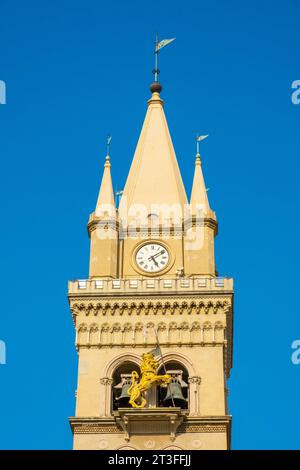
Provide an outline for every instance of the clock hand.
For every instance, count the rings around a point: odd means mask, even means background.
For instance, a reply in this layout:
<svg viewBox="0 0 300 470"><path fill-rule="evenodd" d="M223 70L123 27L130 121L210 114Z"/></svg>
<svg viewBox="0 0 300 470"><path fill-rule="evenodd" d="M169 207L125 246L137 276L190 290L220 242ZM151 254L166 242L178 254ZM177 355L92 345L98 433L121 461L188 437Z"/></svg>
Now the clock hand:
<svg viewBox="0 0 300 470"><path fill-rule="evenodd" d="M153 258L155 258L163 254L164 254L165 250L162 250L162 251L154 255L153 254Z"/></svg>
<svg viewBox="0 0 300 470"><path fill-rule="evenodd" d="M149 260L153 260L153 261L156 265L157 267L158 265L158 264L155 259L154 256L152 256L147 259Z"/></svg>

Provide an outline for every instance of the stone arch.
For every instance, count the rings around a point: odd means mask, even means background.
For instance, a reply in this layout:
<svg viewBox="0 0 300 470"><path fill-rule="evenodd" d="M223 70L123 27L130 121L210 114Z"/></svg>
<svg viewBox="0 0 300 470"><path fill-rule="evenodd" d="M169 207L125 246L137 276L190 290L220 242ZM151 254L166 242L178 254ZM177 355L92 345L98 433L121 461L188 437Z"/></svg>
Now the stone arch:
<svg viewBox="0 0 300 470"><path fill-rule="evenodd" d="M146 325L146 342L149 344L156 344L156 339L154 330L155 324L152 322L148 322Z"/></svg>
<svg viewBox="0 0 300 470"><path fill-rule="evenodd" d="M203 323L203 338L205 343L209 342L209 343L213 341L213 330L211 322L207 321Z"/></svg>
<svg viewBox="0 0 300 470"><path fill-rule="evenodd" d="M110 341L110 336L111 336L109 331L110 329L110 327L108 323L103 323L100 328L101 333L100 334L100 343L103 344L108 344Z"/></svg>
<svg viewBox="0 0 300 470"><path fill-rule="evenodd" d="M83 323L78 326L78 331L77 335L78 339L78 343L79 345L86 344L88 336L88 332L87 325L84 323Z"/></svg>
<svg viewBox="0 0 300 470"><path fill-rule="evenodd" d="M182 343L186 343L185 344L190 342L190 337L189 326L188 322L184 321L179 325L179 335L180 339L178 340Z"/></svg>
<svg viewBox="0 0 300 470"><path fill-rule="evenodd" d="M127 322L123 325L122 330L123 335L122 338L122 342L125 344L132 344L133 336L133 327L131 323Z"/></svg>
<svg viewBox="0 0 300 470"><path fill-rule="evenodd" d="M167 328L166 323L162 322L160 322L157 326L157 333L160 343L164 343L163 344L167 342Z"/></svg>
<svg viewBox="0 0 300 470"><path fill-rule="evenodd" d="M89 328L89 341L90 345L94 345L98 344L99 336L98 331L99 329L97 324L96 323L92 323Z"/></svg>
<svg viewBox="0 0 300 470"><path fill-rule="evenodd" d="M174 342L178 342L179 337L178 334L178 327L177 323L173 321L174 322L169 323L168 328L168 342L170 343Z"/></svg>
<svg viewBox="0 0 300 470"><path fill-rule="evenodd" d="M134 343L137 344L143 344L144 342L144 337L143 333L144 327L143 323L139 322L135 324L134 329Z"/></svg>
<svg viewBox="0 0 300 470"><path fill-rule="evenodd" d="M117 322L118 323L114 323L111 328L112 336L112 343L117 344L121 344L122 341L122 337L121 324Z"/></svg>
<svg viewBox="0 0 300 470"><path fill-rule="evenodd" d="M224 340L224 326L222 322L221 321L217 321L214 326L214 336L215 342L220 343L222 343Z"/></svg>
<svg viewBox="0 0 300 470"><path fill-rule="evenodd" d="M200 343L200 329L201 327L199 322L198 321L194 321L191 326L190 331L191 339L191 343Z"/></svg>
<svg viewBox="0 0 300 470"><path fill-rule="evenodd" d="M141 364L140 363L140 355L136 353L130 353L124 354L125 353L122 354L117 356L108 363L105 368L103 373L104 377L112 378L114 372L122 363L127 362L132 362L137 365Z"/></svg>
<svg viewBox="0 0 300 470"><path fill-rule="evenodd" d="M110 390L107 389L107 401L106 406L110 412L115 411L122 408L127 408L131 407L129 403L129 396L126 392L128 388L132 382L132 372L135 371L139 377L140 373L140 369L138 365L132 361L127 359L122 361L114 370L112 374L112 379L107 378L107 380L110 384Z"/></svg>
<svg viewBox="0 0 300 470"><path fill-rule="evenodd" d="M163 363L171 362L172 361L181 363L187 370L188 372L189 377L197 375L192 362L183 354L176 352L169 352L162 355L164 356L157 359L157 360L159 364L159 368Z"/></svg>
<svg viewBox="0 0 300 470"><path fill-rule="evenodd" d="M166 323L162 322L159 322L157 326L157 331L162 331L166 329Z"/></svg>
<svg viewBox="0 0 300 470"><path fill-rule="evenodd" d="M193 364L191 360L182 353L174 352L169 352L164 354L163 353L163 358L158 358L159 366L160 368L163 364L167 365L171 362L175 362L182 366L186 369L188 379L186 380L189 384L188 391L188 396L189 402L188 406L191 414L195 413L199 406L199 393L196 394L194 388L193 390L194 385L190 383L189 378L198 376Z"/></svg>
<svg viewBox="0 0 300 470"><path fill-rule="evenodd" d="M103 377L108 378L107 382L105 394L105 401L102 405L105 411L105 416L109 416L112 412L113 402L113 385L114 375L118 368L120 368L123 364L127 363L131 363L138 368L140 364L140 356L134 353L130 353L124 354L124 353L117 356L107 363L104 369L103 373Z"/></svg>

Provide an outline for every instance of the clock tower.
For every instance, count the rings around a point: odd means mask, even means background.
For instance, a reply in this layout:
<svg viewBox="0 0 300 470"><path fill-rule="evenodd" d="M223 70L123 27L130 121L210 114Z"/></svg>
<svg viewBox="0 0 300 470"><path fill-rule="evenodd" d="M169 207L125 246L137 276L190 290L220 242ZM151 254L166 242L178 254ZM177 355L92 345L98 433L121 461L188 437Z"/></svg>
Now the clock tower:
<svg viewBox="0 0 300 470"><path fill-rule="evenodd" d="M95 211L90 215L88 226L90 241L90 266L88 278L69 282L69 300L76 333L76 346L79 358L75 416L69 419L74 437L74 449L128 449L145 450L180 449L184 450L229 449L231 440L231 418L228 413L226 381L231 369L232 353L233 279L217 275L215 264L214 241L218 228L216 216L209 204L203 176L200 153L196 153L193 184L189 201L187 198L165 116L160 84L156 81L151 86L146 115L119 206L116 208L112 184L110 156L106 156L103 175ZM146 392L147 405L142 408L132 408L129 403L128 390L132 384L132 371L139 378L142 354L156 350L157 374L169 374L172 383L167 387L157 383Z"/></svg>

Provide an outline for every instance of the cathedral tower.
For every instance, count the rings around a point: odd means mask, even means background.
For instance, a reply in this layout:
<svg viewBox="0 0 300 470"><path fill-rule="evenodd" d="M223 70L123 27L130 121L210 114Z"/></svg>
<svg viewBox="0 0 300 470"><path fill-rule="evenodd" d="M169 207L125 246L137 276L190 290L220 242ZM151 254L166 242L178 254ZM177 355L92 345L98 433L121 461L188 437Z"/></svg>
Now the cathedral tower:
<svg viewBox="0 0 300 470"><path fill-rule="evenodd" d="M111 175L110 156L106 157L100 190L95 210L90 217L88 225L90 240L90 270L88 279L69 282L69 300L76 331L76 343L79 359L75 417L70 418L74 439L74 449L156 449L230 449L231 419L227 410L226 381L230 373L232 354L233 279L217 276L215 265L214 238L217 233L217 219L209 204L202 171L200 153L196 154L193 184L189 203L187 198L165 116L160 84L156 82L151 85L151 93L144 122L118 209L115 205ZM158 374L167 372L173 379L167 388L156 384L146 393L147 407L133 409L129 404L128 389L132 383L132 370L139 374L142 354L157 349Z"/></svg>

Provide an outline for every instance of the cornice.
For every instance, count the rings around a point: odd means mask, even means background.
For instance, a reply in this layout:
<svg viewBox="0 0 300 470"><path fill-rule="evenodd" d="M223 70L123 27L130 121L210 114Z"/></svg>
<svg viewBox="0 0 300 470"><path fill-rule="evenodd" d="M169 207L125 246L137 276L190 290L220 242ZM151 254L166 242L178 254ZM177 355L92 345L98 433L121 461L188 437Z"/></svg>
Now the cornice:
<svg viewBox="0 0 300 470"><path fill-rule="evenodd" d="M176 435L181 434L210 433L226 433L227 437L227 448L231 449L231 433L232 417L228 415L221 416L189 417L185 412L182 416L182 421L177 428ZM109 418L107 417L70 417L69 421L73 434L119 434L125 437L125 433L120 424L116 422L114 417ZM145 412L145 422L149 420L149 415ZM139 409L139 415L141 415L141 411ZM159 412L159 407L156 411Z"/></svg>
<svg viewBox="0 0 300 470"><path fill-rule="evenodd" d="M218 223L214 218L209 217L198 218L194 216L184 220L180 223L176 224L164 225L160 224L154 227L149 225L137 227L134 230L132 226L125 227L120 223L117 217L107 217L100 218L94 217L90 217L87 227L89 234L96 229L112 228L117 231L119 231L119 239L160 236L158 237L162 237L167 235L183 237L189 229L195 227L202 227L206 226L214 230L216 236L218 232Z"/></svg>
<svg viewBox="0 0 300 470"><path fill-rule="evenodd" d="M101 218L103 219L94 218L89 221L87 225L87 230L90 237L91 232L97 229L105 230L109 228L114 230L117 231L119 230L119 223L117 219L115 218Z"/></svg>
<svg viewBox="0 0 300 470"><path fill-rule="evenodd" d="M222 293L216 290L214 291L199 292L191 293L191 291L180 291L164 292L162 291L158 292L157 290L154 292L138 292L138 291L134 293L130 292L118 292L110 293L112 292L98 294L100 293L76 293L68 294L69 303L73 301L91 301L102 300L108 302L119 302L123 299L136 299L136 298L155 301L156 300L158 301L163 298L166 299L178 299L182 298L187 300L190 299L192 300L197 299L217 299L217 298L221 299L226 297L233 298L233 291L222 291Z"/></svg>
<svg viewBox="0 0 300 470"><path fill-rule="evenodd" d="M207 226L212 229L214 230L215 236L218 234L218 223L216 219L209 217L199 218L195 216L192 217L184 221L184 224L185 234L188 229L195 227L202 227Z"/></svg>

